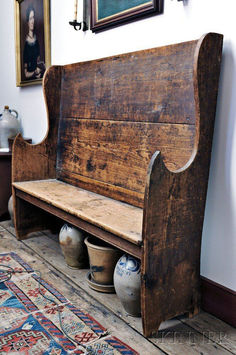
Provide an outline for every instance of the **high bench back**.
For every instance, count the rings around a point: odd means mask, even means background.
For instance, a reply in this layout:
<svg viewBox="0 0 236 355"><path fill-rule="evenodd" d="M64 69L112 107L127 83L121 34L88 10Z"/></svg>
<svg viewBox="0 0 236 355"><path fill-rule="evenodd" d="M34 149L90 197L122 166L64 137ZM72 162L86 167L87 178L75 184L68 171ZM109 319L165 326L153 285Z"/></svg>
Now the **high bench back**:
<svg viewBox="0 0 236 355"><path fill-rule="evenodd" d="M143 207L145 185L148 166L152 156L158 149L162 153L167 167L172 170L181 169L189 160L193 152L196 136L197 109L194 97L194 57L196 53L197 41L190 42L120 55L108 58L68 65L62 67L61 94L61 103L55 101L55 105L60 105L60 119L57 148L57 178L95 192L138 206Z"/></svg>

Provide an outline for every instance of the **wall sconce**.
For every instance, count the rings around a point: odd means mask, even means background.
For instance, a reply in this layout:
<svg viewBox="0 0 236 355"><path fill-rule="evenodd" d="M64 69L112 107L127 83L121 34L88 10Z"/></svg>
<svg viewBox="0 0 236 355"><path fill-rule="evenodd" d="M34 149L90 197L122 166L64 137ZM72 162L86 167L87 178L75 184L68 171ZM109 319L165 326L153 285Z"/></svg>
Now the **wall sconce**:
<svg viewBox="0 0 236 355"><path fill-rule="evenodd" d="M85 31L88 29L85 21L79 22L76 21L78 20L72 20L74 21L70 21L69 24L73 26L76 31L80 30Z"/></svg>
<svg viewBox="0 0 236 355"><path fill-rule="evenodd" d="M88 30L88 29L87 25L85 21L78 22L77 19L77 12L78 4L78 0L75 0L74 5L74 20L69 22L69 24L73 26L76 31L80 30L84 31Z"/></svg>

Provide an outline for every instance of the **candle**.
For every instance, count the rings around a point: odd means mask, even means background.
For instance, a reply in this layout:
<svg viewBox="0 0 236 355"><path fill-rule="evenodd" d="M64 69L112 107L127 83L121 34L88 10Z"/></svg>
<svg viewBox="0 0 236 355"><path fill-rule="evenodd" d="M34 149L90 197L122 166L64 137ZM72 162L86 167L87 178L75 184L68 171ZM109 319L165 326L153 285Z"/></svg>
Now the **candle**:
<svg viewBox="0 0 236 355"><path fill-rule="evenodd" d="M75 0L74 5L74 19L76 22L77 18L77 14L78 0Z"/></svg>

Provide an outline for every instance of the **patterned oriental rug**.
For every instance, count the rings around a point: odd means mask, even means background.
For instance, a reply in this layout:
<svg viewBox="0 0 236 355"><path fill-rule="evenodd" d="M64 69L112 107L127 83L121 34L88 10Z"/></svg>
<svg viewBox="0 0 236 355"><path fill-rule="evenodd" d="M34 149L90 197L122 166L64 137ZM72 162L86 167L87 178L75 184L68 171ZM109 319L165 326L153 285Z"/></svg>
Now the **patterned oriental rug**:
<svg viewBox="0 0 236 355"><path fill-rule="evenodd" d="M0 354L45 355L84 354L109 355L136 355L138 353L116 337L108 335L107 330L92 317L82 310L77 308L51 285L39 277L38 273L35 271L16 254L12 252L0 255L0 265L10 266L15 272L8 281L1 270L6 269L0 266ZM64 333L61 325L63 325ZM81 347L76 341L82 345Z"/></svg>

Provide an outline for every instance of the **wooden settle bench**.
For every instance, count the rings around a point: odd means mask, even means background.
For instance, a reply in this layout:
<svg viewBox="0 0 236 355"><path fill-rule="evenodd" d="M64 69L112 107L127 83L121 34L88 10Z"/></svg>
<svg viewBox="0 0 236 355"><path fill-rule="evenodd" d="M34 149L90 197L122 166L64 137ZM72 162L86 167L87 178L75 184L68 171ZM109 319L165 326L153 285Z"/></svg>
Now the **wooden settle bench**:
<svg viewBox="0 0 236 355"><path fill-rule="evenodd" d="M199 311L200 301L200 260L201 238L207 188L223 39L221 34L209 33L198 40L63 66L52 66L45 75L43 85L48 115L48 132L46 138L39 144L32 145L24 141L20 134L15 140L13 150L13 168L12 175L16 231L18 239L25 239L29 233L52 227L54 215L134 256L141 259L141 299L143 330L145 336L155 335L161 322L183 313L188 313L191 317Z"/></svg>

